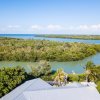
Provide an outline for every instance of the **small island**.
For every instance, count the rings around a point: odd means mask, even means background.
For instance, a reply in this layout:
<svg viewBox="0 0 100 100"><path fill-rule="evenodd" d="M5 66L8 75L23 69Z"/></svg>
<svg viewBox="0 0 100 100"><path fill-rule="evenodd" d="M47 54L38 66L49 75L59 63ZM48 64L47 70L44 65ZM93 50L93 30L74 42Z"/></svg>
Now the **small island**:
<svg viewBox="0 0 100 100"><path fill-rule="evenodd" d="M72 35L58 34L44 34L42 35L36 35L36 37L41 37L54 38L59 38L72 39L76 39L89 40L100 40L100 35Z"/></svg>

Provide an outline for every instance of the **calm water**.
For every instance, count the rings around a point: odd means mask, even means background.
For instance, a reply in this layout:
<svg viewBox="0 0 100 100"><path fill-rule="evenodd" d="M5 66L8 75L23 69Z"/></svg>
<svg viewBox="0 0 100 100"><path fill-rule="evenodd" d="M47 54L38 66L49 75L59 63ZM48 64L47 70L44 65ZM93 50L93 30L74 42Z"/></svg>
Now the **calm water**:
<svg viewBox="0 0 100 100"><path fill-rule="evenodd" d="M59 38L52 38L40 37L34 37L34 39L45 40L55 41L60 42L78 42L82 43L95 44L100 44L100 40L88 40L76 39L71 39Z"/></svg>
<svg viewBox="0 0 100 100"><path fill-rule="evenodd" d="M56 41L63 42L79 42L83 43L96 44L100 44L100 40L88 40L76 39L72 39L58 38L52 38L40 37L36 37L35 34L0 34L0 37L10 37L17 38L30 39L44 40Z"/></svg>
<svg viewBox="0 0 100 100"><path fill-rule="evenodd" d="M82 73L84 70L83 66L84 68L86 64L86 63L91 60L92 61L96 64L99 64L100 66L100 53L96 53L98 54L89 57L83 60L78 61L62 62L50 62L50 64L52 68L52 70L57 70L59 68L63 68L65 72L69 73L73 71L75 71L77 73ZM55 38L51 38L39 37L35 37L35 35L31 34L0 34L0 37L11 37L16 38L31 39L46 40L54 41L65 42L80 42L85 43L96 44L100 44L100 40L87 40L75 39L71 39ZM0 63L0 67L12 67L20 65L20 66L24 67L27 72L30 72L31 70L30 65L36 66L37 64L37 62L19 62L9 61L11 62L5 61L1 61Z"/></svg>
<svg viewBox="0 0 100 100"><path fill-rule="evenodd" d="M95 55L94 55L83 60L77 61L63 62L50 62L50 64L52 68L52 70L57 70L59 68L63 68L65 72L70 73L73 71L75 71L77 73L82 73L84 70L83 66L84 68L87 62L88 61L92 60L94 63L99 65L100 63L99 59L100 61L100 53L99 53ZM30 65L36 66L38 63L36 62L22 62L8 61L1 61L0 63L0 67L9 67L20 66L24 67L27 72L30 72L31 70Z"/></svg>

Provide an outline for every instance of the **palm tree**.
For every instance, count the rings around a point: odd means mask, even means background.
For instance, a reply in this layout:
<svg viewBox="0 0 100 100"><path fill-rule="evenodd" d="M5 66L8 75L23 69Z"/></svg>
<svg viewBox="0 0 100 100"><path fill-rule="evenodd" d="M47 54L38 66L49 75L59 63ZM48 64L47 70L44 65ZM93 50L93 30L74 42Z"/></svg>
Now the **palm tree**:
<svg viewBox="0 0 100 100"><path fill-rule="evenodd" d="M58 83L58 86L62 86L60 85L65 84L67 83L67 73L65 73L62 69L58 69L56 73L56 75L54 81L56 83Z"/></svg>
<svg viewBox="0 0 100 100"><path fill-rule="evenodd" d="M86 76L86 82L90 82L89 76L91 75L91 71L90 70L86 70L85 72Z"/></svg>
<svg viewBox="0 0 100 100"><path fill-rule="evenodd" d="M85 72L86 76L86 80L87 82L94 81L98 78L96 78L96 74L95 65L94 66L93 62L89 61L88 63L87 61L86 67L86 71Z"/></svg>

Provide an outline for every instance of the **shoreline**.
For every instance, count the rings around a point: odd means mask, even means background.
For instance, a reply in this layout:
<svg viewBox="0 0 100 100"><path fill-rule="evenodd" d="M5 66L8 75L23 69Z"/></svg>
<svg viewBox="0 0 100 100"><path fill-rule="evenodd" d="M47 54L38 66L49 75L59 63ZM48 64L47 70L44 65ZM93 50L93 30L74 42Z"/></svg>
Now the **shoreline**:
<svg viewBox="0 0 100 100"><path fill-rule="evenodd" d="M100 40L100 35L35 35L35 37L39 37L52 38L57 38L70 39L75 39L88 40Z"/></svg>

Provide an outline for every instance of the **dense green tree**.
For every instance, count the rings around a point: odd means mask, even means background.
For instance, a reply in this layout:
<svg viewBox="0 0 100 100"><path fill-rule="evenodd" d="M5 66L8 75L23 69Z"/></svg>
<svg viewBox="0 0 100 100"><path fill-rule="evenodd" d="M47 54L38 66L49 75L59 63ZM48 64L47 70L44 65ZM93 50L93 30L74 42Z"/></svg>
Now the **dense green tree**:
<svg viewBox="0 0 100 100"><path fill-rule="evenodd" d="M85 72L86 76L86 80L89 82L90 81L95 81L96 82L98 78L98 74L99 76L100 74L99 70L100 72L100 68L96 66L93 62L89 61L88 63L87 61L86 67L86 71Z"/></svg>
<svg viewBox="0 0 100 100"><path fill-rule="evenodd" d="M94 54L97 52L100 52L100 48L99 50L100 45L87 44L81 43L66 43L58 42L43 40L27 40L21 39L5 38L0 38L0 61L6 60L11 61L11 60L18 61L37 61L41 60L54 61L74 61L84 59L84 58Z"/></svg>
<svg viewBox="0 0 100 100"><path fill-rule="evenodd" d="M1 97L9 92L15 88L15 87L23 82L23 79L24 81L26 77L25 73L26 73L24 69L20 67L12 67L14 68L10 67L3 67L5 68L0 68L0 97Z"/></svg>

